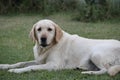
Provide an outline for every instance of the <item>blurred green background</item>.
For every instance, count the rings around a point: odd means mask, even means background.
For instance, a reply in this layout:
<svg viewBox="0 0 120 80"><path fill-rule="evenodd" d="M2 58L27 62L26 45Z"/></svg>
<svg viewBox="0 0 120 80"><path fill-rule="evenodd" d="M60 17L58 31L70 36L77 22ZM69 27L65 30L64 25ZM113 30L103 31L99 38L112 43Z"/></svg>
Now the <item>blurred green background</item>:
<svg viewBox="0 0 120 80"><path fill-rule="evenodd" d="M24 13L30 14L31 13L35 13L45 15L50 15L55 13L62 12L71 11L69 12L74 13L73 20L84 21L93 21L100 20L109 19L113 17L117 17L120 16L120 0L6 0L8 1L4 0L0 0L0 14L5 14L3 15L7 14Z"/></svg>

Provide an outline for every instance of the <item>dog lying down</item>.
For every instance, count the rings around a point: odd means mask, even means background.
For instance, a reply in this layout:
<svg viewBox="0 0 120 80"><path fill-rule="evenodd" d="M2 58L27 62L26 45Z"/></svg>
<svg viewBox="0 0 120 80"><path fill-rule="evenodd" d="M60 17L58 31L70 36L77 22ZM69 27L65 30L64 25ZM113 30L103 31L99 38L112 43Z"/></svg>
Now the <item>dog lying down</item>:
<svg viewBox="0 0 120 80"><path fill-rule="evenodd" d="M78 68L86 71L80 72L83 74L94 74L98 75L102 74L107 73L112 76L113 76L119 72L120 70L120 41L114 40L113 39L109 40L94 39L90 39L78 36L79 35L72 35L62 30L57 24L50 20L44 19L46 20L41 20L34 24L32 29L30 33L30 36L35 43L35 45L33 48L35 60L26 62L21 62L14 64L0 64L0 69L9 69L8 72L21 73L30 71L45 70L54 70L69 69L73 69Z"/></svg>

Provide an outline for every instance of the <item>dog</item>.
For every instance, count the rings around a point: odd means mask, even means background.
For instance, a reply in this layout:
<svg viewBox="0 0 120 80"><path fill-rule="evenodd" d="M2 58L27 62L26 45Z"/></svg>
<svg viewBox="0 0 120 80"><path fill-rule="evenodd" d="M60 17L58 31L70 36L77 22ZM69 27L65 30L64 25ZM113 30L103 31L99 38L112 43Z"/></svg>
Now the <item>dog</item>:
<svg viewBox="0 0 120 80"><path fill-rule="evenodd" d="M9 69L8 72L20 73L32 71L43 70L47 70L51 71L52 70L71 69L80 68L78 69L86 70L80 73L85 74L94 74L98 75L102 74L107 73L111 76L113 76L117 74L120 70L120 41L112 39L108 40L98 39L90 39L82 37L79 36L75 34L73 35L70 34L61 29L56 23L50 20L46 19L38 21L35 25L34 23L32 30L30 32L30 36L35 43L35 45L33 48L34 56L35 60L26 62L19 62L15 64L0 64L0 69Z"/></svg>

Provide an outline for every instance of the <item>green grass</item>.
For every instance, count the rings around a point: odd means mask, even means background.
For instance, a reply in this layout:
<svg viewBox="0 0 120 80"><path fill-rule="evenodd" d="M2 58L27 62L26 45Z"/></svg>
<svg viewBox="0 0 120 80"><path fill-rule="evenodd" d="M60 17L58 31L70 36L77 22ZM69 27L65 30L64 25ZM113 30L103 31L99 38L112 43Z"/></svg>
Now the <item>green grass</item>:
<svg viewBox="0 0 120 80"><path fill-rule="evenodd" d="M105 39L116 39L120 40L120 18L112 20L104 21L105 22L89 23L72 21L72 15L68 13L58 13L60 14L55 14L47 17L38 15L25 15L7 16L0 16L0 64L10 63L8 64L10 64L22 61L27 61L32 60L34 59L32 50L33 44L31 40L30 40L28 36L33 24L39 20L42 19L46 18L51 19L57 23L63 29L69 33L74 34L78 34L78 35L90 38ZM20 74L10 73L6 71L8 70L0 70L0 80L119 80L120 78L120 74L116 75L115 77L111 77L107 74L96 76L98 75L82 75L80 70L67 70L53 71L49 71L43 70L39 71L31 72Z"/></svg>

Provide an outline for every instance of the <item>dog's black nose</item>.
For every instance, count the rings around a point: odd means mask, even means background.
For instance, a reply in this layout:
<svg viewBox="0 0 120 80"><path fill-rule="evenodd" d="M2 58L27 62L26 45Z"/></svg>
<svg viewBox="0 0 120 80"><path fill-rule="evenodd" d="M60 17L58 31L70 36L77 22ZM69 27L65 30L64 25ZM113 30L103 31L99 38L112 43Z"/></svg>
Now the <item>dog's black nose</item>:
<svg viewBox="0 0 120 80"><path fill-rule="evenodd" d="M46 43L47 38L43 37L42 36L41 41L42 43Z"/></svg>

